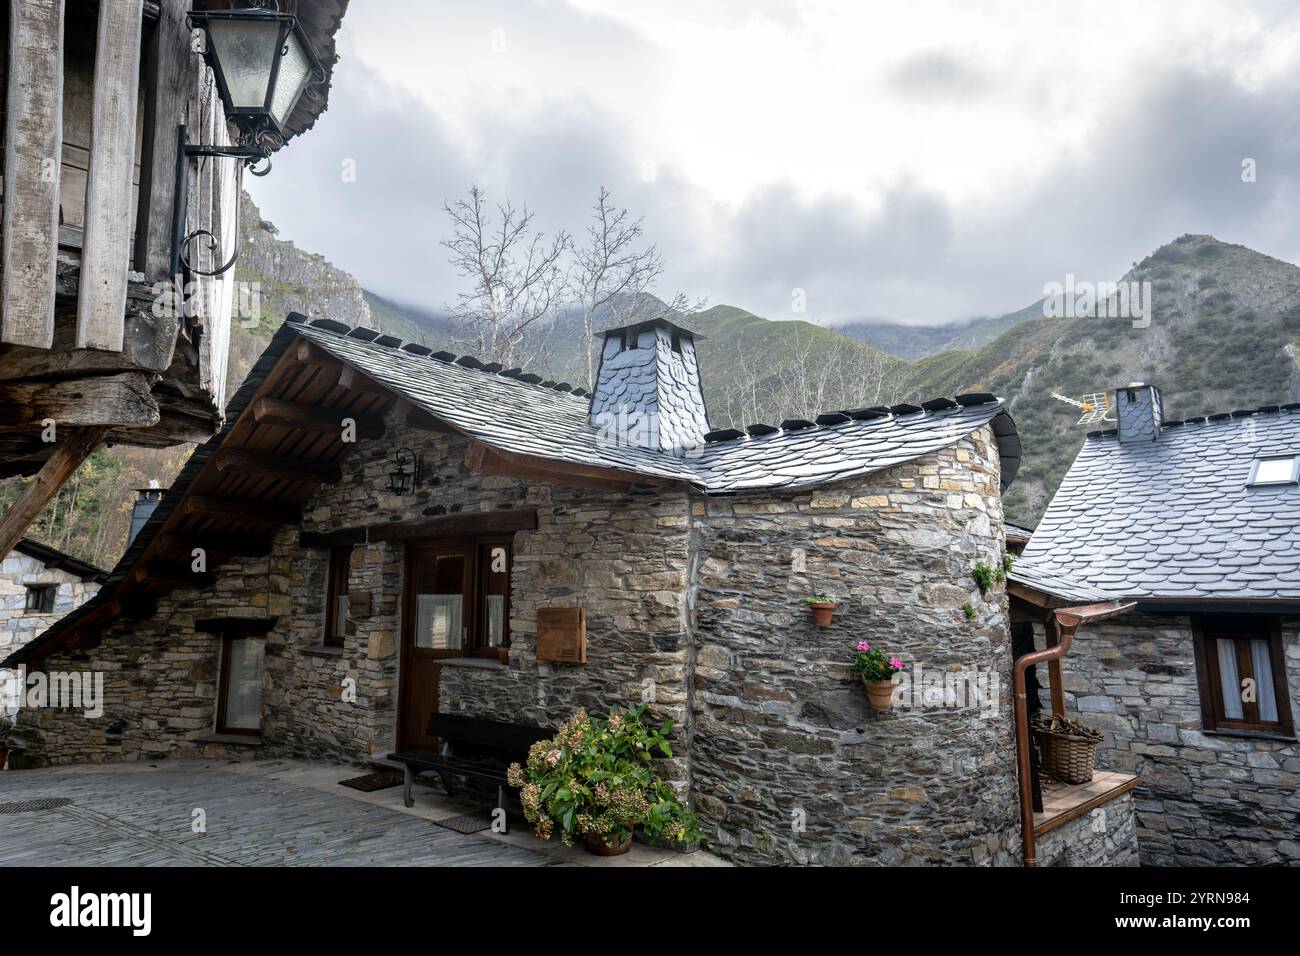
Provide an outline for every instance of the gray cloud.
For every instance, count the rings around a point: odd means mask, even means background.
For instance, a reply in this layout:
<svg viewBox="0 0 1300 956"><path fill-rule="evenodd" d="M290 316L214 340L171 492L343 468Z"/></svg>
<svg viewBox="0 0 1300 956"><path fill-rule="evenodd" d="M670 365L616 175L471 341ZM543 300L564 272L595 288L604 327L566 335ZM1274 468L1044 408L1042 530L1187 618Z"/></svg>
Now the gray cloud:
<svg viewBox="0 0 1300 956"><path fill-rule="evenodd" d="M455 297L456 281L437 242L447 231L441 205L477 182L494 197L529 203L547 229L578 230L600 184L646 220L647 233L659 242L670 266L661 292L683 291L776 318L790 317L791 289L807 290L810 317L822 321L881 316L904 322L930 322L1011 311L1038 298L1043 284L1068 272L1094 280L1118 278L1130 263L1184 232L1205 232L1290 260L1300 252L1295 202L1300 198L1300 127L1293 111L1300 71L1253 92L1222 75L1184 69L1136 75L1123 107L1098 126L1064 142L1030 137L1019 147L1051 165L1052 176L1032 187L1010 178L977 209L955 207L934 191L906 182L895 185L872 213L847 200L804 200L792 184L775 183L732 208L683 181L669 165L658 169L652 182L643 178L645 157L629 146L636 110L616 117L579 98L531 115L480 115L473 144L456 135L436 112L410 94L384 86L362 63L345 59L337 71L329 109L313 131L281 154L271 177L253 184L255 197L286 236L355 273L366 287L394 299L436 308ZM916 90L960 81L960 64L916 58L901 73ZM1241 160L1257 160L1258 182L1241 183ZM345 159L356 161L356 183L339 178Z"/></svg>

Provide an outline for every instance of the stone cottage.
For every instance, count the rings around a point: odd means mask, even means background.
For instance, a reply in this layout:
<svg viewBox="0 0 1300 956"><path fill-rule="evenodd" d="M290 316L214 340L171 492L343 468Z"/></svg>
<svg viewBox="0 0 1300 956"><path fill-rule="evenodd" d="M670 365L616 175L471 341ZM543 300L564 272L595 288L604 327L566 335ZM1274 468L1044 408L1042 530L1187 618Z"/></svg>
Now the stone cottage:
<svg viewBox="0 0 1300 956"><path fill-rule="evenodd" d="M692 332L662 319L606 332L594 393L327 320L294 321L279 331L231 404L223 432L197 450L96 599L13 657L54 670L93 669L106 673L103 718L50 709L26 717L29 745L53 763L279 753L356 762L430 745L423 728L433 710L553 726L581 705L600 713L643 702L675 723L675 756L662 770L692 802L715 851L744 862L1015 864L1021 843L1009 694L997 691L1012 665L1005 593L979 594L970 569L1003 559L1002 489L1012 480L1021 454L1013 422L993 395L975 394L911 405L831 411L813 420L709 432ZM855 642L866 637L933 675L984 675L993 685L981 698L946 699L874 713L848 670ZM585 618L585 651L565 658L539 637L539 618ZM815 627L803 599L818 592L839 602L831 627Z"/></svg>
<svg viewBox="0 0 1300 956"><path fill-rule="evenodd" d="M108 576L108 571L29 538L23 538L0 563L0 652L7 656L23 647L54 622L92 597ZM20 671L0 669L0 714L13 715L19 708Z"/></svg>
<svg viewBox="0 0 1300 956"><path fill-rule="evenodd" d="M1052 608L1109 599L1136 601L1133 612L1080 630L1065 660L1064 675L1052 674L1052 694L1106 734L1099 760L1108 770L1138 774L1137 821L1142 861L1155 865L1300 863L1300 747L1295 738L1296 702L1300 697L1300 403L1166 422L1158 389L1148 384L1117 388L1118 428L1090 434L1011 575L1013 614L1031 616Z"/></svg>

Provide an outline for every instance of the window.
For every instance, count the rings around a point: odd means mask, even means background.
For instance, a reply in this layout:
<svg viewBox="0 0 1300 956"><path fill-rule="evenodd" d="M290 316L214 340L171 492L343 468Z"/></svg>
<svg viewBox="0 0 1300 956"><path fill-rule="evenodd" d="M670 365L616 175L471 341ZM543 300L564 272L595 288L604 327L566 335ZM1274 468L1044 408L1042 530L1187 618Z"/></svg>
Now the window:
<svg viewBox="0 0 1300 956"><path fill-rule="evenodd" d="M239 633L230 633L223 635L216 732L223 734L260 735L262 720L262 687L264 667L264 637Z"/></svg>
<svg viewBox="0 0 1300 956"><path fill-rule="evenodd" d="M57 585L26 585L26 591L25 614L49 614L54 612L55 600L57 592Z"/></svg>
<svg viewBox="0 0 1300 956"><path fill-rule="evenodd" d="M510 586L512 552L510 539L483 539L447 542L411 550L410 579L413 583L410 612L413 624L412 647L438 657L482 657L506 660L509 642Z"/></svg>
<svg viewBox="0 0 1300 956"><path fill-rule="evenodd" d="M330 552L326 601L326 612L325 629L322 643L328 647L342 647L351 625L349 613L348 582L352 550L350 544L333 548Z"/></svg>
<svg viewBox="0 0 1300 956"><path fill-rule="evenodd" d="M1278 619L1265 616L1206 615L1194 622L1195 647L1204 729L1214 731L1295 735Z"/></svg>
<svg viewBox="0 0 1300 956"><path fill-rule="evenodd" d="M1282 455L1257 458L1253 463L1248 486L1258 486L1296 484L1300 477L1300 455Z"/></svg>

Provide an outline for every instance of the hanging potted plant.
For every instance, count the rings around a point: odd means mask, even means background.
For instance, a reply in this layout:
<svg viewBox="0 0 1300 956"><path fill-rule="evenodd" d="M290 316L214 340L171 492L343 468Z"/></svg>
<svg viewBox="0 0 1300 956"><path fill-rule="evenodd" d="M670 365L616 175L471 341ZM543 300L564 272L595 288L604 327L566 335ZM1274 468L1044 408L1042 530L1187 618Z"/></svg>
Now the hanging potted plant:
<svg viewBox="0 0 1300 956"><path fill-rule="evenodd" d="M873 649L868 641L860 641L856 646L856 652L852 664L852 672L861 678L866 688L870 705L874 710L887 711L891 708L894 689L892 676L903 669L903 663L896 657L886 658L883 652Z"/></svg>
<svg viewBox="0 0 1300 956"><path fill-rule="evenodd" d="M671 731L671 720L654 731L640 722L646 708L643 704L599 721L580 709L559 728L554 738L533 744L526 765L512 764L508 771L508 782L519 789L525 815L539 838L548 839L557 834L566 846L580 836L593 855L625 854L631 847L633 831L639 828L647 840L686 845L700 840L695 817L680 802L674 790L655 774L650 763L655 756L673 756L667 736Z"/></svg>
<svg viewBox="0 0 1300 956"><path fill-rule="evenodd" d="M814 595L804 599L812 610L815 626L824 627L831 625L833 613L837 606L836 602L832 598L821 595Z"/></svg>

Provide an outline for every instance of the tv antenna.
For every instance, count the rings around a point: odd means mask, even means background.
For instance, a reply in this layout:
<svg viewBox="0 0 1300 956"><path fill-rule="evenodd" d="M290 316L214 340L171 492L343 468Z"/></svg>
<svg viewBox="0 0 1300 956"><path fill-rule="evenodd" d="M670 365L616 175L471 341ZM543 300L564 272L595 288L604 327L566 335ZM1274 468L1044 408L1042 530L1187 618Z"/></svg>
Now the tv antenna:
<svg viewBox="0 0 1300 956"><path fill-rule="evenodd" d="M1093 424L1099 422L1114 422L1108 392L1103 391L1088 394L1079 399L1071 398L1056 392L1052 392L1052 397L1060 401L1078 408L1083 412L1077 424Z"/></svg>

